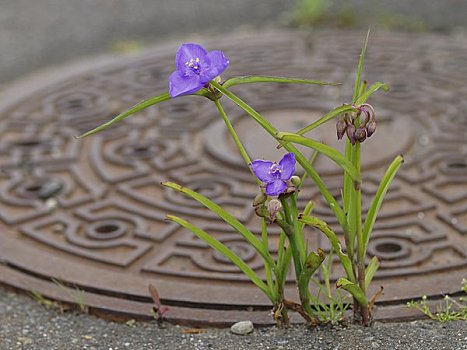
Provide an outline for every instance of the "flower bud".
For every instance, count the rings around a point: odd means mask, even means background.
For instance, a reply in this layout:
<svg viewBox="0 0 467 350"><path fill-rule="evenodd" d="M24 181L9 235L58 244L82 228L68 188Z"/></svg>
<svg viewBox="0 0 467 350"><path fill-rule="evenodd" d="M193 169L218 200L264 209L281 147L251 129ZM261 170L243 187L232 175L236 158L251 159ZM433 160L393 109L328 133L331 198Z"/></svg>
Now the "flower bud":
<svg viewBox="0 0 467 350"><path fill-rule="evenodd" d="M360 127L358 128L357 128L354 134L354 136L355 140L361 142L365 141L365 140L367 136L366 129L364 127Z"/></svg>
<svg viewBox="0 0 467 350"><path fill-rule="evenodd" d="M255 213L258 217L262 217L264 218L268 217L268 213L267 209L265 205L260 205L255 207Z"/></svg>
<svg viewBox="0 0 467 350"><path fill-rule="evenodd" d="M336 126L337 136L338 140L342 139L345 133L347 125L345 120L343 119L345 118L339 118L337 121Z"/></svg>
<svg viewBox="0 0 467 350"><path fill-rule="evenodd" d="M267 209L269 217L270 220L273 221L275 220L275 217L278 211L282 208L282 204L281 203L278 199L274 198L275 199L271 199L267 205Z"/></svg>
<svg viewBox="0 0 467 350"><path fill-rule="evenodd" d="M260 192L262 193L257 194L253 201L253 207L256 207L266 202L267 198L268 198L266 194L264 192Z"/></svg>
<svg viewBox="0 0 467 350"><path fill-rule="evenodd" d="M352 145L356 144L355 143L355 138L354 136L356 127L352 124L349 124L346 129L347 136L351 142Z"/></svg>
<svg viewBox="0 0 467 350"><path fill-rule="evenodd" d="M295 175L290 178L290 180L291 184L296 188L300 187L301 183L301 178L298 176Z"/></svg>
<svg viewBox="0 0 467 350"><path fill-rule="evenodd" d="M374 133L376 130L376 121L374 120L369 120L371 121L367 124L366 129L367 133L367 137L369 137L374 134Z"/></svg>
<svg viewBox="0 0 467 350"><path fill-rule="evenodd" d="M278 198L283 199L290 197L291 195L297 191L297 189L293 184L289 184L284 192L280 194Z"/></svg>

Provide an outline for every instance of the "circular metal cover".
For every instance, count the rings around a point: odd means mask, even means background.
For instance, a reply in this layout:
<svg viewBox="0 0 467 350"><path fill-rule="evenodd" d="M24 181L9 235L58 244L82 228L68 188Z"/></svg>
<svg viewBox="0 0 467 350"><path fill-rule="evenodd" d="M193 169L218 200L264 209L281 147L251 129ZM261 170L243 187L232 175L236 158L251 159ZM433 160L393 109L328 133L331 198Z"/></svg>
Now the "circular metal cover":
<svg viewBox="0 0 467 350"><path fill-rule="evenodd" d="M212 103L200 97L181 97L145 110L102 133L79 141L72 137L107 120L141 100L165 91L178 43L131 57L116 57L29 81L2 94L0 136L0 281L23 290L36 290L49 297L76 303L76 288L85 291L85 303L93 310L128 317L149 317L152 304L147 285L153 284L170 310L167 317L176 322L224 325L245 318L264 324L271 323L269 301L229 262L189 232L164 219L166 213L173 213L196 223L238 253L258 274L263 275L261 259L232 229L200 205L158 184L164 179L179 182L206 195L229 210L257 234L259 223L250 206L257 189ZM466 277L467 176L467 42L434 36L420 36L372 33L363 76L371 83L379 80L390 84L391 92L377 94L371 101L377 111L378 131L362 145L364 211L368 206L386 166L397 154L405 154L406 162L390 188L367 253L381 257L381 266L370 293L384 286L385 293L377 301L376 319L404 318L414 315L404 307L406 301L424 294L435 296L459 291L462 277ZM332 108L349 101L363 33L332 31L305 35L294 32L274 32L227 36L201 41L209 49L223 49L232 63L225 76L260 74L302 77L345 83L340 87L259 84L234 88L237 93L267 117L280 130L298 130ZM239 109L223 97L222 102L252 157L278 160L281 156L273 141ZM342 182L338 169L323 157L318 157L316 167L338 198ZM316 212L333 226L337 223L311 182L301 194L302 205L311 198L317 202ZM311 135L324 143L342 148L343 144L336 141L333 122ZM312 230L306 234L311 248L329 249L328 242ZM270 238L272 251L280 231L271 227ZM296 299L295 287L290 279L287 294ZM342 276L342 270L335 268L332 279Z"/></svg>

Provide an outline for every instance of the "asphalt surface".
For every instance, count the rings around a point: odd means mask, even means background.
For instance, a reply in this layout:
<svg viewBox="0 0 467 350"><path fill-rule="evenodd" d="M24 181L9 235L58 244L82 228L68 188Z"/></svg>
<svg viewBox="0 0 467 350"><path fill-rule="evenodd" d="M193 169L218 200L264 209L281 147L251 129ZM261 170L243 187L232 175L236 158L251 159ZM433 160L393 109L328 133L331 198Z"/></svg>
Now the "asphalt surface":
<svg viewBox="0 0 467 350"><path fill-rule="evenodd" d="M310 329L304 326L296 326L285 330L272 327L256 329L250 334L241 336L232 334L228 329L203 329L199 330L166 324L158 326L157 322L134 322L120 323L110 322L91 316L70 311L62 312L57 308L47 308L31 298L0 288L0 350L22 349L39 350L72 350L77 349L100 350L155 350L248 350L259 349L296 350L300 349L321 350L365 350L369 349L392 350L411 350L415 349L434 350L467 350L467 321L450 322L445 324L429 321L416 321L408 323L378 323L369 329L351 325L344 325L333 327L326 326Z"/></svg>

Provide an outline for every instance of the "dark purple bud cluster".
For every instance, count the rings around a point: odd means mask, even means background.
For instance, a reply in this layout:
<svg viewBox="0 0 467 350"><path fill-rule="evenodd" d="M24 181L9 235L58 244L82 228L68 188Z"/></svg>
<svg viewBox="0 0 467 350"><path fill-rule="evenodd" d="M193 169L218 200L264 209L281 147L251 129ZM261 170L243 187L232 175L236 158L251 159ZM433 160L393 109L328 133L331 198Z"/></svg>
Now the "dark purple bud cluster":
<svg viewBox="0 0 467 350"><path fill-rule="evenodd" d="M356 141L362 142L373 135L376 130L376 122L375 109L369 104L365 103L355 108L357 110L353 113L345 113L344 116L338 119L336 125L337 137L340 141L343 137L345 133L353 146ZM361 116L363 117L357 126L356 121Z"/></svg>

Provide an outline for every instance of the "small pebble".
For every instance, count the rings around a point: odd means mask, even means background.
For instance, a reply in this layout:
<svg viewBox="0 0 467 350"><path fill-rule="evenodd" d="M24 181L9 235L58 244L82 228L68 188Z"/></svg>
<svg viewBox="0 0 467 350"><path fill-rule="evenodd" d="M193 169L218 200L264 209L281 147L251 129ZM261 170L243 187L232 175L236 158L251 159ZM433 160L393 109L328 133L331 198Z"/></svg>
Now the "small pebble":
<svg viewBox="0 0 467 350"><path fill-rule="evenodd" d="M254 329L254 326L252 322L250 321L240 321L242 322L238 322L231 326L231 331L233 334L244 335L251 333Z"/></svg>

